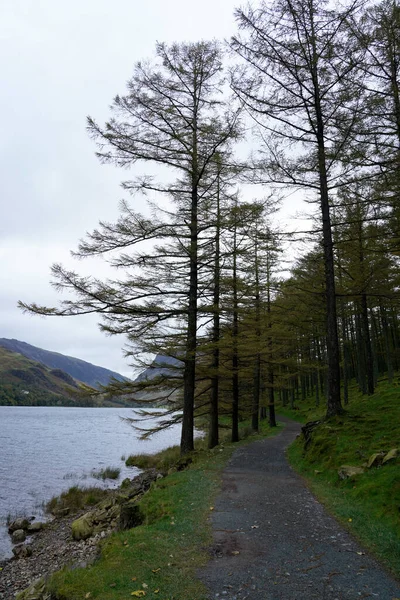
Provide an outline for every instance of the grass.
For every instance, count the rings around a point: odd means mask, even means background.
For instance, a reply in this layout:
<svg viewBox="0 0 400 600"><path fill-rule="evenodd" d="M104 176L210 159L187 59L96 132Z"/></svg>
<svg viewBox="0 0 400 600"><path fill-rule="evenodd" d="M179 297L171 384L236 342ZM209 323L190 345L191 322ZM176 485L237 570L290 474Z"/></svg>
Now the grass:
<svg viewBox="0 0 400 600"><path fill-rule="evenodd" d="M114 600L132 597L132 592L139 592L137 598L146 594L146 599L171 600L206 600L206 591L196 576L196 571L208 562L209 556L207 549L212 541L209 518L219 486L221 470L238 444L225 443L211 450L198 448L206 442L198 442L197 450L193 457L193 463L185 470L173 473L155 482L140 503L144 524L131 530L114 534L103 543L100 559L93 565L85 569L63 570L53 576L50 585L58 600L82 600L86 598L106 600ZM169 458L163 458L160 452L153 465L160 469L160 464L170 464L170 457L176 457L177 449L168 449L164 454ZM249 437L250 441L278 432L279 428L272 431L263 423L261 435Z"/></svg>
<svg viewBox="0 0 400 600"><path fill-rule="evenodd" d="M345 415L324 421L313 433L310 444L304 450L304 441L301 437L289 448L288 455L292 466L307 479L312 490L333 514L366 546L387 564L396 575L400 577L400 457L380 467L372 467L356 477L342 481L337 474L341 465L364 466L370 456L377 452L400 448L400 386L396 383L391 385L382 382L373 396L361 396L356 387L352 389ZM287 411L288 416L297 416L299 420L313 420L324 415L305 402L294 415Z"/></svg>
<svg viewBox="0 0 400 600"><path fill-rule="evenodd" d="M107 468L103 468L99 471L93 471L91 472L91 476L97 479L100 479L104 480L109 479L115 480L119 478L121 471L121 469L116 467L105 467Z"/></svg>
<svg viewBox="0 0 400 600"><path fill-rule="evenodd" d="M83 487L73 486L59 496L54 496L46 505L46 511L53 513L59 510L68 509L72 513L76 512L86 507L93 506L100 502L107 495L107 491L96 487Z"/></svg>

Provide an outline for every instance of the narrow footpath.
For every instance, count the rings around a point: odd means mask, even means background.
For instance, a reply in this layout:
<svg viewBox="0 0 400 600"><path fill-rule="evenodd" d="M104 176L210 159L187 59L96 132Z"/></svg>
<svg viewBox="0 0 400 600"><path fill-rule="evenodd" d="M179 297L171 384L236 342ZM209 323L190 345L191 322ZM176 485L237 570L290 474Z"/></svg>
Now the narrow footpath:
<svg viewBox="0 0 400 600"><path fill-rule="evenodd" d="M222 490L216 501L212 519L214 535L213 558L198 575L210 591L210 600L355 600L368 598L382 600L400 600L400 586L325 510L306 487L302 479L289 466L285 456L285 449L300 431L301 425L281 416L280 421L287 425L279 435L237 449L223 473Z"/></svg>

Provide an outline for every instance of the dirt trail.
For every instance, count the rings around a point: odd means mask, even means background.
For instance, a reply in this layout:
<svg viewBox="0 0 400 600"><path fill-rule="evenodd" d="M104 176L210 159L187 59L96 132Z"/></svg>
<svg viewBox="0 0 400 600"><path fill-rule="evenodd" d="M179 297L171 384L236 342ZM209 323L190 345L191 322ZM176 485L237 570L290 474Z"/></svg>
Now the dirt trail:
<svg viewBox="0 0 400 600"><path fill-rule="evenodd" d="M216 502L212 518L214 534L213 558L199 576L210 591L210 599L245 600L354 600L364 599L400 600L400 585L379 566L325 510L306 488L302 480L288 465L284 451L300 431L300 425L281 416L287 427L277 436L254 443L236 450L224 471L222 490Z"/></svg>

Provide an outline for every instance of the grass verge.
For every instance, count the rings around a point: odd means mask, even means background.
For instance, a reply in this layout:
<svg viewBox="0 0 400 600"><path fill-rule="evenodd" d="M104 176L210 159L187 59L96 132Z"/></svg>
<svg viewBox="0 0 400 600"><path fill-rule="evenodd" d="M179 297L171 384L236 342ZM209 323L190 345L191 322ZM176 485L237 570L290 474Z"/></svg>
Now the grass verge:
<svg viewBox="0 0 400 600"><path fill-rule="evenodd" d="M391 569L394 574L400 577L400 457L380 467L365 468L365 472L353 478L341 480L337 474L341 465L365 466L370 456L377 452L400 448L400 406L399 397L400 387L396 384L382 383L374 396L363 397L354 389L344 415L325 421L313 432L310 444L304 450L304 439L300 438L288 449L288 457L293 467L306 478L312 491L326 506L356 537ZM312 421L320 415L305 405L297 413L302 417L310 413Z"/></svg>
<svg viewBox="0 0 400 600"><path fill-rule="evenodd" d="M82 600L86 598L106 600L115 600L130 597L143 597L147 599L170 600L206 600L206 591L196 576L196 571L209 560L208 548L212 539L209 517L219 485L221 471L233 451L240 445L278 432L279 428L271 430L263 423L262 433L237 444L224 444L212 450L199 451L193 456L194 461L187 470L174 473L154 483L151 489L139 503L146 522L137 528L114 534L103 543L100 559L93 565L85 569L63 570L53 576L50 585L53 592L59 600Z"/></svg>

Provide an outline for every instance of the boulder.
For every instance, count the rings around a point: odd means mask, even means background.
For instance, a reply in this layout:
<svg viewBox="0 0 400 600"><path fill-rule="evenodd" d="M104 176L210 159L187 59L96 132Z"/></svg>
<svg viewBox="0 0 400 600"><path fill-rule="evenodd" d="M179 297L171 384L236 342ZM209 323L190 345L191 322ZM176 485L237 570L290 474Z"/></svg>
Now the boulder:
<svg viewBox="0 0 400 600"><path fill-rule="evenodd" d="M10 524L8 528L8 531L10 534L17 530L26 530L29 526L30 522L28 519L24 518L19 518L10 523Z"/></svg>
<svg viewBox="0 0 400 600"><path fill-rule="evenodd" d="M398 456L399 452L400 451L396 448L393 448L384 456L382 461L382 465L391 460L394 459Z"/></svg>
<svg viewBox="0 0 400 600"><path fill-rule="evenodd" d="M42 578L32 583L28 588L17 594L15 600L51 600L52 597L50 592L46 590L46 581Z"/></svg>
<svg viewBox="0 0 400 600"><path fill-rule="evenodd" d="M376 467L381 465L383 461L384 455L385 457L385 452L378 452L370 456L367 462L367 468Z"/></svg>
<svg viewBox="0 0 400 600"><path fill-rule="evenodd" d="M55 517L60 518L67 516L70 512L70 509L68 508L57 508L52 511L52 512Z"/></svg>
<svg viewBox="0 0 400 600"><path fill-rule="evenodd" d="M18 544L25 541L26 537L25 531L23 529L19 529L14 531L13 532L11 535L11 539L13 544Z"/></svg>
<svg viewBox="0 0 400 600"><path fill-rule="evenodd" d="M338 471L338 476L339 474L340 479L344 480L350 478L352 478L363 473L364 473L364 468L355 466L346 465L342 465Z"/></svg>
<svg viewBox="0 0 400 600"><path fill-rule="evenodd" d="M45 523L41 522L37 521L39 522L34 522L29 525L27 529L27 530L29 534L38 532L42 530L45 526Z"/></svg>
<svg viewBox="0 0 400 600"><path fill-rule="evenodd" d="M28 557L32 555L32 549L30 545L19 544L12 549L13 554L16 559Z"/></svg>
<svg viewBox="0 0 400 600"><path fill-rule="evenodd" d="M72 524L72 535L73 539L78 540L86 540L94 534L93 524L90 517L90 513L86 513L86 514L76 520Z"/></svg>
<svg viewBox="0 0 400 600"><path fill-rule="evenodd" d="M301 429L305 442L304 445L304 449L306 450L311 441L313 431L322 423L321 419L316 421L312 421L305 424Z"/></svg>

